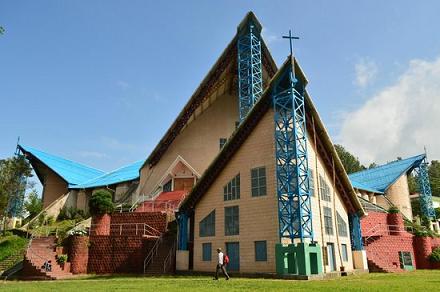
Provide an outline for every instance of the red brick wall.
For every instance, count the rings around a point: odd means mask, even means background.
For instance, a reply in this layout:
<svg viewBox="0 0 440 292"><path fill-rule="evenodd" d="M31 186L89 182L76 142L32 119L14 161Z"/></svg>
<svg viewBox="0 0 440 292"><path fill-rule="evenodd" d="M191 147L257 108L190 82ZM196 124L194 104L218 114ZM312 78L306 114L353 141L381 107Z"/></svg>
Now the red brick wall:
<svg viewBox="0 0 440 292"><path fill-rule="evenodd" d="M102 214L104 215L94 216L92 217L91 230L91 234L96 235L109 235L110 231L111 217L109 214Z"/></svg>
<svg viewBox="0 0 440 292"><path fill-rule="evenodd" d="M88 247L89 241L89 237L85 236L71 236L70 239L70 245L69 252L68 256L71 263L71 272L74 274L82 274L87 273L87 269L89 253L89 249Z"/></svg>
<svg viewBox="0 0 440 292"><path fill-rule="evenodd" d="M143 262L149 251L154 243L154 240L140 237L138 236L91 236L90 241L88 265L87 271L90 273L104 274L109 273L143 273Z"/></svg>
<svg viewBox="0 0 440 292"><path fill-rule="evenodd" d="M115 213L108 217L111 219L108 225L111 227L105 236L103 230L98 230L101 232L92 232L90 237L89 252L87 271L90 273L104 274L102 273L143 273L143 262L148 253L151 249L155 242L156 238L149 238L143 237L143 224L145 223L161 232L165 232L167 228L167 214L158 212L150 212L146 213Z"/></svg>

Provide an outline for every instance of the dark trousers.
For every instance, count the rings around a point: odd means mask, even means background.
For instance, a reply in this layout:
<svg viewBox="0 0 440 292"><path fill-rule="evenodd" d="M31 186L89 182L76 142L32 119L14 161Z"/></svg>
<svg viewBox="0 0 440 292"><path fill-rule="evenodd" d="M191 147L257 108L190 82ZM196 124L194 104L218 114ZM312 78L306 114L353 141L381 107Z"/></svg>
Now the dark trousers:
<svg viewBox="0 0 440 292"><path fill-rule="evenodd" d="M215 276L215 279L218 279L218 274L220 269L221 270L223 274L226 278L227 279L229 279L229 276L226 270L225 265L219 264L217 264Z"/></svg>

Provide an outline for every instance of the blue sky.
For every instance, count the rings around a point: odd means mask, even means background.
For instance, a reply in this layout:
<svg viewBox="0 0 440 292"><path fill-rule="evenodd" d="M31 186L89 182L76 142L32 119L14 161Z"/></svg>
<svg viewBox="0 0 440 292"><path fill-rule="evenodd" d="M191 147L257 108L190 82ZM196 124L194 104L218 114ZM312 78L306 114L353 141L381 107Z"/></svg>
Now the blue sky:
<svg viewBox="0 0 440 292"><path fill-rule="evenodd" d="M13 154L17 137L25 144L108 171L137 160L146 158L235 33L237 26L248 10L253 10L264 26L263 35L277 63L281 64L289 52L288 43L279 37L292 28L301 39L295 43L295 52L310 82L308 88L333 139L344 144L364 161L383 161L424 151L422 145L427 145L433 159L440 159L438 139L428 139L439 132L430 126L437 123L440 112L435 84L440 84L439 70L440 40L438 36L440 1L344 1L106 1L0 1L0 23L7 31L0 39L0 159ZM420 116L433 117L418 126L422 131L413 137L414 143L405 143L411 132L407 125L414 125L414 115L406 114L404 123L399 120L399 112L409 112L408 108L393 108L394 120L380 120L391 117L387 111L380 113L379 121L371 126L365 120L384 103L411 104L401 96L418 95L418 103L423 104L425 92L429 92L430 103L418 109ZM400 131L396 138L380 133L388 124L395 128L384 129L384 133ZM368 144L360 139L359 133L368 138ZM404 80L422 80L408 84ZM398 91L411 85L411 90ZM382 146L378 141L390 140Z"/></svg>

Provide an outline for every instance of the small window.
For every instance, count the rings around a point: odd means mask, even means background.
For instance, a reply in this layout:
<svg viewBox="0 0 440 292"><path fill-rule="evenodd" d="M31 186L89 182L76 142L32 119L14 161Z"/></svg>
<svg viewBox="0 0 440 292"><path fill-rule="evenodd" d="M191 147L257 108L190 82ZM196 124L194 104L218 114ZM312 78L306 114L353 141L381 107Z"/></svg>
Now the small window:
<svg viewBox="0 0 440 292"><path fill-rule="evenodd" d="M325 179L320 175L319 178L319 184L320 182L319 188L320 186L321 199L325 201L331 202L331 199L330 188Z"/></svg>
<svg viewBox="0 0 440 292"><path fill-rule="evenodd" d="M314 196L314 174L312 169L309 169L309 184L310 196Z"/></svg>
<svg viewBox="0 0 440 292"><path fill-rule="evenodd" d="M199 222L199 235L200 237L215 236L215 210L212 211L212 212Z"/></svg>
<svg viewBox="0 0 440 292"><path fill-rule="evenodd" d="M325 232L327 235L333 235L333 231L332 216L332 212L331 208L325 207L323 207L324 218Z"/></svg>
<svg viewBox="0 0 440 292"><path fill-rule="evenodd" d="M266 194L266 168L264 167L258 167L260 168L255 168L251 170L251 186L252 196L254 197L261 196L265 196Z"/></svg>
<svg viewBox="0 0 440 292"><path fill-rule="evenodd" d="M163 192L171 192L172 190L172 180L170 180L165 184L163 186Z"/></svg>
<svg viewBox="0 0 440 292"><path fill-rule="evenodd" d="M267 261L267 245L266 241L255 241L255 261Z"/></svg>
<svg viewBox="0 0 440 292"><path fill-rule="evenodd" d="M345 244L341 244L341 248L342 258L344 262L348 262L348 254L347 245Z"/></svg>
<svg viewBox="0 0 440 292"><path fill-rule="evenodd" d="M227 139L225 138L220 138L219 141L219 146L220 150L222 149L227 142Z"/></svg>
<svg viewBox="0 0 440 292"><path fill-rule="evenodd" d="M238 174L229 182L224 186L224 201L239 199L240 197L240 174Z"/></svg>
<svg viewBox="0 0 440 292"><path fill-rule="evenodd" d="M211 261L212 259L212 244L210 243L203 243L202 246L202 255L203 261Z"/></svg>
<svg viewBox="0 0 440 292"><path fill-rule="evenodd" d="M338 231L338 235L343 237L347 237L348 235L347 224L341 215L337 211L337 217Z"/></svg>
<svg viewBox="0 0 440 292"><path fill-rule="evenodd" d="M230 207L225 207L225 235L239 235L239 207L237 206L234 206Z"/></svg>

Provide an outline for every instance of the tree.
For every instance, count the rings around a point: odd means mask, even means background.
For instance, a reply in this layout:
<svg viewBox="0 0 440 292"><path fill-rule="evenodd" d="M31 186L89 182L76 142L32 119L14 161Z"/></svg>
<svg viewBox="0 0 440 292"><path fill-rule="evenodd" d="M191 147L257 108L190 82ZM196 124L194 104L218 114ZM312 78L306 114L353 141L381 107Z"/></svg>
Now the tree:
<svg viewBox="0 0 440 292"><path fill-rule="evenodd" d="M436 160L433 160L429 166L428 171L431 187L433 196L440 196L440 161Z"/></svg>
<svg viewBox="0 0 440 292"><path fill-rule="evenodd" d="M34 188L28 195L24 205L25 210L29 213L29 217L27 218L33 218L42 211L43 207L43 205L42 201L37 192Z"/></svg>
<svg viewBox="0 0 440 292"><path fill-rule="evenodd" d="M91 197L89 203L89 208L91 215L101 215L105 214L112 213L114 209L114 206L112 200L112 194L108 191L103 189L95 192Z"/></svg>
<svg viewBox="0 0 440 292"><path fill-rule="evenodd" d="M29 163L24 156L14 156L14 157L2 160L0 160L0 214L4 214L8 216L7 212L11 210L6 210L9 202L15 200L23 199L19 197L24 195L26 188L26 179L32 176L32 169Z"/></svg>
<svg viewBox="0 0 440 292"><path fill-rule="evenodd" d="M4 34L5 30L1 25L0 28L0 35Z"/></svg>
<svg viewBox="0 0 440 292"><path fill-rule="evenodd" d="M359 159L349 152L341 145L336 144L335 147L337 153L345 169L348 174L360 171L366 169L366 167L361 164L359 160Z"/></svg>

